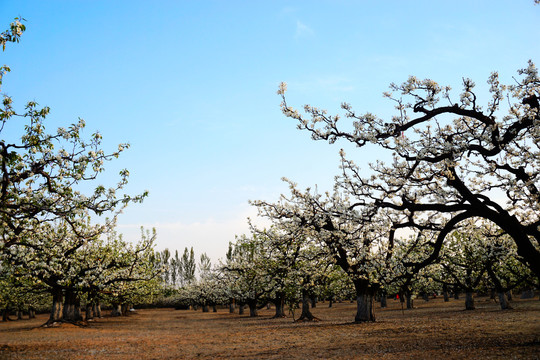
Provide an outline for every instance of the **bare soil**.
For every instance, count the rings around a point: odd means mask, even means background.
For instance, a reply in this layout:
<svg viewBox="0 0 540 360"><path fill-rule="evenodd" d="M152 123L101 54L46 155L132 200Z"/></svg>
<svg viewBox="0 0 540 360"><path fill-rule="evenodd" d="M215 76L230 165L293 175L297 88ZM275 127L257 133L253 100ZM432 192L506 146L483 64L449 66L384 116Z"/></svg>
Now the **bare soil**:
<svg viewBox="0 0 540 360"><path fill-rule="evenodd" d="M189 359L193 358L216 359L354 359L503 359L540 359L540 300L536 299L512 301L513 310L501 311L497 304L484 298L476 300L477 310L464 311L464 300L452 300L448 304L437 298L426 302L419 299L415 300L415 309L402 311L399 301L389 300L387 309L376 308L377 323L354 323L355 303L338 303L329 309L327 303L320 303L311 312L322 321L312 322L293 322L292 318L271 319L274 309L264 309L256 319L229 313L227 309L219 309L217 313L205 313L190 310L157 309L139 310L126 317L98 319L84 327L68 324L52 328L40 327L47 319L46 313L34 319L0 323L0 359Z"/></svg>

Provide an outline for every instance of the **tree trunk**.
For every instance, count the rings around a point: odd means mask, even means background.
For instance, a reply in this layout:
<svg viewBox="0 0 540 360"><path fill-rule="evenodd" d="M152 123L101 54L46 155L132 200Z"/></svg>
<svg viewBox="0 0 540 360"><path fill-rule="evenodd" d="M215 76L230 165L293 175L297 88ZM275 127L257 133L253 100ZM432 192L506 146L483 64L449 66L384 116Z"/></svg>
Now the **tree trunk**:
<svg viewBox="0 0 540 360"><path fill-rule="evenodd" d="M212 305L213 312L217 312L217 307L214 303L214 305Z"/></svg>
<svg viewBox="0 0 540 360"><path fill-rule="evenodd" d="M524 290L521 295L521 299L529 299L534 297L534 290L532 289L526 289L528 290Z"/></svg>
<svg viewBox="0 0 540 360"><path fill-rule="evenodd" d="M23 311L19 309L17 311L17 320L22 320L23 318Z"/></svg>
<svg viewBox="0 0 540 360"><path fill-rule="evenodd" d="M285 317L284 308L284 303L285 295L282 293L277 293L273 301L275 308L275 313L274 318L280 318Z"/></svg>
<svg viewBox="0 0 540 360"><path fill-rule="evenodd" d="M91 303L87 303L85 309L85 319L86 321L93 320L93 316L94 316L92 309L93 309L93 305Z"/></svg>
<svg viewBox="0 0 540 360"><path fill-rule="evenodd" d="M94 304L92 309L94 317L95 318L100 318L102 317L101 310L101 306L99 302L95 304Z"/></svg>
<svg viewBox="0 0 540 360"><path fill-rule="evenodd" d="M310 297L311 301L311 306L312 308L316 308L317 300L318 300L316 295L313 295Z"/></svg>
<svg viewBox="0 0 540 360"><path fill-rule="evenodd" d="M474 301L473 293L470 291L466 291L466 295L465 306L466 310L475 310Z"/></svg>
<svg viewBox="0 0 540 360"><path fill-rule="evenodd" d="M61 289L57 289L53 291L53 303L50 316L48 321L47 321L46 325L49 325L57 322L61 322L63 320L64 306L64 298L63 293Z"/></svg>
<svg viewBox="0 0 540 360"><path fill-rule="evenodd" d="M121 304L119 303L113 303L112 305L111 316L114 317L122 316L122 311Z"/></svg>
<svg viewBox="0 0 540 360"><path fill-rule="evenodd" d="M121 312L122 316L127 316L130 308L130 304L124 303L121 306Z"/></svg>
<svg viewBox="0 0 540 360"><path fill-rule="evenodd" d="M205 304L203 304L202 307L202 312L209 312L209 306Z"/></svg>
<svg viewBox="0 0 540 360"><path fill-rule="evenodd" d="M231 313L231 314L235 312L235 307L234 300L231 300L229 304L229 313Z"/></svg>
<svg viewBox="0 0 540 360"><path fill-rule="evenodd" d="M413 304L414 302L412 298L412 293L410 291L406 291L404 295L404 296L406 300L406 308L409 309L413 309Z"/></svg>
<svg viewBox="0 0 540 360"><path fill-rule="evenodd" d="M443 284L443 294L444 302L449 302L449 299L448 288L446 284Z"/></svg>
<svg viewBox="0 0 540 360"><path fill-rule="evenodd" d="M374 308L374 295L376 291L367 280L355 280L354 284L356 292L357 312L355 318L355 322L360 322L375 321Z"/></svg>
<svg viewBox="0 0 540 360"><path fill-rule="evenodd" d="M243 315L244 313L245 306L246 305L242 304L240 305L239 306L239 315Z"/></svg>
<svg viewBox="0 0 540 360"><path fill-rule="evenodd" d="M493 300L494 302L497 301L496 298L496 291L493 287L490 291L490 300Z"/></svg>
<svg viewBox="0 0 540 360"><path fill-rule="evenodd" d="M76 293L72 291L66 291L64 300L63 317L63 321L71 322L75 322L82 321L82 316L80 312L80 302L78 297Z"/></svg>
<svg viewBox="0 0 540 360"><path fill-rule="evenodd" d="M385 293L384 292L381 296L380 302L381 308L386 308L387 306L387 297Z"/></svg>
<svg viewBox="0 0 540 360"><path fill-rule="evenodd" d="M328 307L331 308L333 307L333 297L330 297L329 302L329 303Z"/></svg>
<svg viewBox="0 0 540 360"><path fill-rule="evenodd" d="M249 300L248 303L249 308L250 312L250 317L256 317L258 316L257 305L257 301L255 300Z"/></svg>
<svg viewBox="0 0 540 360"><path fill-rule="evenodd" d="M29 319L34 319L35 317L35 309L31 307L29 309Z"/></svg>
<svg viewBox="0 0 540 360"><path fill-rule="evenodd" d="M4 310L3 308L2 315L2 321L5 322L10 320L9 317L9 311L6 307Z"/></svg>
<svg viewBox="0 0 540 360"><path fill-rule="evenodd" d="M498 294L499 302L501 309L502 310L511 309L513 308L509 305L507 295L505 292L499 292Z"/></svg>
<svg viewBox="0 0 540 360"><path fill-rule="evenodd" d="M308 292L306 289L302 289L302 311L298 321L311 321L315 319L315 318L310 311L310 297Z"/></svg>
<svg viewBox="0 0 540 360"><path fill-rule="evenodd" d="M513 299L513 295L512 290L509 290L506 292L507 298L510 301L514 300Z"/></svg>
<svg viewBox="0 0 540 360"><path fill-rule="evenodd" d="M456 287L454 287L453 291L454 299L457 300L459 299L459 289Z"/></svg>

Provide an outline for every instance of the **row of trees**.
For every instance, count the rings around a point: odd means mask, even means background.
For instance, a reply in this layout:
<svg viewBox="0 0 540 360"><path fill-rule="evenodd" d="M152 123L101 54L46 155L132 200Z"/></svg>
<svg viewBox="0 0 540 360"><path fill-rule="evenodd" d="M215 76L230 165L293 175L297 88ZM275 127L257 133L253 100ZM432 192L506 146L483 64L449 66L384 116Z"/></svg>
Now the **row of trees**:
<svg viewBox="0 0 540 360"><path fill-rule="evenodd" d="M257 316L257 309L271 302L275 308L275 317L284 317L286 305L294 318L297 307L302 308L298 320L314 320L309 306L315 306L317 299L327 299L330 307L334 301L357 299L356 321L375 321L374 304L376 299L380 300L382 307L386 306L386 298L398 295L410 310L413 306L413 297L421 295L427 300L434 294L441 294L447 302L451 291L456 297L461 293L465 293L465 309L474 309L474 293L481 292L498 296L501 309L510 308L507 296L514 289L531 291L536 285L534 274L520 260L516 247L510 238L492 225L475 221L466 222L450 235L437 261L414 273L403 264L429 256L418 245L422 240L415 237L389 239L381 237L371 229L363 229L365 237L371 240L359 242L351 235L356 225L341 223L341 229L313 231L306 226L305 219L299 218L295 221L277 221L268 229L260 230L253 226L251 236L240 236L230 246L225 261L211 269L201 270L199 280L168 293L174 297L173 302L179 307L199 306L206 312L210 306L229 304L232 313L235 305L241 308L248 305L251 316ZM265 209L269 204L257 203Z"/></svg>
<svg viewBox="0 0 540 360"><path fill-rule="evenodd" d="M140 243L130 244L114 231L117 216L127 204L141 202L147 194L132 196L123 193L130 172L121 170L118 185L109 188L99 185L89 192L85 191L104 169L104 164L120 155L129 145L123 144L109 154L103 151L99 132L84 140L84 120L50 134L44 129L49 109L30 101L21 114L15 111L12 99L4 93L0 117L0 134L10 133L9 140L0 139L0 235L0 305L4 308L30 308L46 294L52 301L50 322L80 320L80 304L85 302L89 318L102 300L114 304L116 314L122 312L121 306L144 298L148 303L161 283L179 304L200 305L204 310L221 303L247 305L252 316L269 301L275 304L277 316L284 316L285 303L292 310L301 305L301 319L314 319L308 308L316 296L335 300L355 296L357 303L356 321L375 321L374 299L398 292L409 301L414 293L459 289L466 293L466 308L474 308L472 293L482 286L498 291L502 309L508 305L504 294L515 286L536 286L540 275L540 195L538 188L540 161L540 79L532 60L511 86L501 84L496 72L489 77L490 100L481 108L472 80L464 79L462 92L455 100L449 87L411 77L401 85L392 84L385 96L396 104L397 116L383 120L370 113L358 114L346 102L341 106L349 123L344 125L340 117L306 104L303 115L287 104L285 83L278 88L283 113L294 120L316 140L352 142L362 150L367 144L389 154L390 165L378 160L364 172L341 151L341 173L337 176L333 191L320 194L310 189L302 190L286 178L291 192L274 202L253 201L261 216L272 222L268 230L251 226L251 234L238 237L219 266L213 267L205 253L200 257L197 281L194 250L185 249L183 255L153 251L155 232L143 231ZM18 42L25 28L18 18L0 37L3 49L10 42ZM1 67L1 76L10 70L7 66Z"/></svg>
<svg viewBox="0 0 540 360"><path fill-rule="evenodd" d="M392 158L391 164L378 160L364 172L341 151L341 173L337 176L333 191L321 194L308 188L304 192L288 179L291 194L283 195L277 202L253 201L260 215L272 221L270 229L262 230L252 227L252 234L237 239L216 277L221 278L229 297L248 305L253 316L262 302L274 301L278 316L282 315L282 304L288 300L293 307L296 299L302 299L302 318L311 318L308 299L323 285L348 284L342 288L352 287L358 304L355 321L375 321L373 306L375 296L399 292L409 299L414 291L427 293L437 290L459 289L466 293L466 309L474 308L472 293L482 285L498 292L502 309L509 307L504 294L516 286L537 287L540 274L540 194L538 189L540 162L540 81L535 64L531 60L512 85L502 85L496 72L488 79L490 99L482 108L471 79L463 79L463 91L454 99L450 88L440 86L431 79L422 80L412 77L400 85L392 84L385 96L395 103L397 114L390 119L382 119L370 113L358 114L345 102L341 106L350 124L342 124L341 117L306 104L303 114L288 105L285 97L286 85L281 84L277 93L281 96L283 113L298 122L298 127L310 133L313 139L333 143L339 140L349 141L362 150L367 144Z"/></svg>
<svg viewBox="0 0 540 360"><path fill-rule="evenodd" d="M471 289L479 280L481 272L486 271L499 291L508 288L494 270L500 262L519 278L526 277L529 271L538 279L540 275L540 194L538 190L540 162L540 81L536 66L530 60L528 67L517 72L522 76L509 86L501 84L497 73L493 73L488 80L491 98L486 107L481 107L474 89L475 85L470 79L463 79L463 90L457 101L453 99L450 87L440 86L431 79L421 80L411 77L401 85L392 84L385 96L395 103L398 113L390 119L381 119L371 113L357 114L349 104L342 103L345 117L352 120L352 126L343 125L338 116L308 105L303 108L307 117L288 105L285 97L286 85L282 84L277 92L282 98L282 109L285 115L297 121L299 128L308 131L313 139L334 142L340 140L350 141L361 149L370 144L382 152L388 151L392 159L391 165L380 161L370 165L370 171L364 172L341 151L341 174L337 176L334 191L324 196L298 191L292 183L290 198L283 197L278 203L255 202L263 215L275 221L292 223L308 232L322 243L333 259L351 277L356 289L358 308L357 321L374 320L374 316L363 310L371 307L372 296L380 285L389 281L402 281L405 287L428 266L450 253L444 270L465 268L463 261L452 264L452 242L459 240L461 249L474 249L478 237L484 240L484 252L467 250L463 258L479 267L476 279L460 284L462 288ZM502 255L511 253L514 246L517 253L517 262ZM411 235L408 241L396 239L398 233ZM474 277L468 265L467 277ZM471 234L471 229L481 232Z"/></svg>
<svg viewBox="0 0 540 360"><path fill-rule="evenodd" d="M153 280L161 271L154 258L155 232L143 231L141 240L136 245L126 241L114 231L117 217L128 204L141 202L148 193L133 196L123 193L130 172L122 170L117 184L109 188L99 185L88 191L103 171L105 163L118 157L130 145L120 144L117 150L107 153L102 148L102 136L96 132L87 139L84 134L85 122L81 119L67 128L59 128L54 132L46 132L46 118L49 112L49 107L40 108L34 100L27 103L23 112L17 112L10 96L3 93L0 111L0 234L0 308L4 310L4 318L12 309L29 311L31 317L37 305L51 303L51 314L48 323L63 321L77 321L82 319L80 302L86 303L86 319L99 314L99 303L106 300L114 305L117 313L121 312L120 305L135 302L139 296L146 296L154 291L157 282ZM0 34L0 44L4 50L9 42L18 42L26 28L21 19L17 17L9 29ZM0 68L0 86L2 78L11 69L5 65Z"/></svg>

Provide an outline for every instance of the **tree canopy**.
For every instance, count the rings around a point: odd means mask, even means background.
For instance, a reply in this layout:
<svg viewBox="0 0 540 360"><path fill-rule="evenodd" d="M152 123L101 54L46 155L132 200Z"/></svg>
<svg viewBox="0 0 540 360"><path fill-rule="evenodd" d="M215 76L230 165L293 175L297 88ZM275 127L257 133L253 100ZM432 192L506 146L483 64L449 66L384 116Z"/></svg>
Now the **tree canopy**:
<svg viewBox="0 0 540 360"><path fill-rule="evenodd" d="M371 165L371 176L364 173L341 152L343 173L337 178L339 189L354 198L352 207L369 207L371 215L388 208L406 214L407 226L419 232L427 230L437 232L437 238L432 242L431 256L414 266L418 269L437 259L445 238L464 220L475 217L492 221L516 242L518 253L536 275L540 277L540 204L539 181L540 159L540 81L536 67L531 60L527 67L518 71L519 76L512 85L501 85L497 72L492 73L488 80L491 98L484 107L480 105L473 80L463 79L463 91L456 97L449 87L441 86L431 79L422 80L412 77L401 84L390 84L390 92L383 94L394 103L397 114L390 119L382 119L371 113L359 114L347 103L340 104L346 119L352 121L345 124L339 115L330 115L325 111L306 104L303 115L287 104L285 96L286 85L281 83L278 93L282 98L282 110L285 115L296 120L299 128L309 132L313 139L333 143L341 139L351 142L361 148L370 143L389 152L394 160L389 164L379 161Z"/></svg>

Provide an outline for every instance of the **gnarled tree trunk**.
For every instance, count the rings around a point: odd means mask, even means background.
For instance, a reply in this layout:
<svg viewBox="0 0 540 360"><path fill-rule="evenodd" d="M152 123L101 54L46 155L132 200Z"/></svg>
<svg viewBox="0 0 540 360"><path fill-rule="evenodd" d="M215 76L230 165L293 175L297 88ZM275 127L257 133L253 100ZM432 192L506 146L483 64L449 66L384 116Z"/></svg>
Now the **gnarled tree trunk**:
<svg viewBox="0 0 540 360"><path fill-rule="evenodd" d="M369 282L370 281L364 279L360 279L353 282L355 287L356 292L357 312L355 318L355 322L360 322L375 321L374 306L374 297L376 290Z"/></svg>

